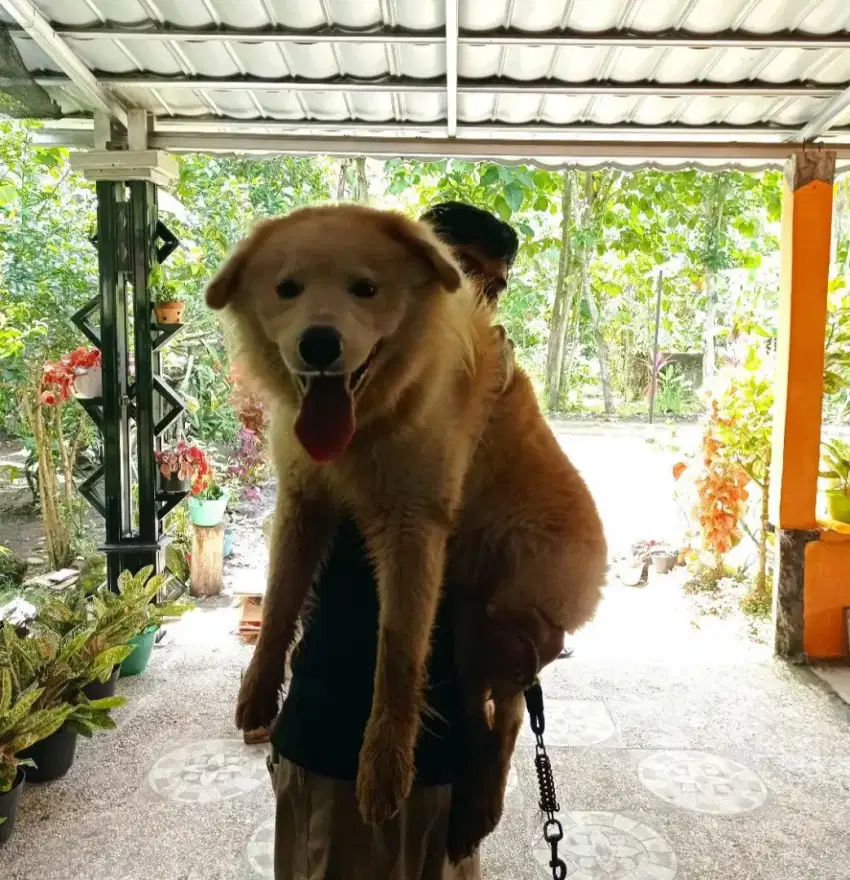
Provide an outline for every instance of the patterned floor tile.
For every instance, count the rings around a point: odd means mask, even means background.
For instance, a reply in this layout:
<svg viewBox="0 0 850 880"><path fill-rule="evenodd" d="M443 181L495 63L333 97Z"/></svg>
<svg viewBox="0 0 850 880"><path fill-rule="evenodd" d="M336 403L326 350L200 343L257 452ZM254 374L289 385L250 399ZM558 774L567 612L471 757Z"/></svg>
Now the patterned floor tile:
<svg viewBox="0 0 850 880"><path fill-rule="evenodd" d="M208 804L241 796L268 782L268 775L265 764L265 749L261 746L247 746L240 740L208 740L193 743L172 751L155 763L148 775L148 781L155 792L166 799L185 803Z"/></svg>
<svg viewBox="0 0 850 880"><path fill-rule="evenodd" d="M666 839L647 826L624 815L605 812L576 812L563 815L564 836L559 845L559 855L567 866L566 877L570 880L675 880L678 868L677 859ZM552 877L549 846L541 838L534 845L533 852L541 877Z"/></svg>
<svg viewBox="0 0 850 880"><path fill-rule="evenodd" d="M590 700L570 700L548 699L545 703L545 730L544 737L547 746L564 747L586 747L609 743L616 745L616 729L607 708L602 701ZM521 740L531 743L534 738L529 726L526 722L522 727Z"/></svg>
<svg viewBox="0 0 850 880"><path fill-rule="evenodd" d="M274 875L274 841L275 819L270 819L259 826L252 836L247 848L247 857L251 866L260 877L273 879Z"/></svg>
<svg viewBox="0 0 850 880"><path fill-rule="evenodd" d="M767 788L755 773L733 760L704 752L682 751L662 751L650 755L640 762L638 773L641 783L654 794L674 806L712 815L735 815L755 810L763 804L767 795Z"/></svg>

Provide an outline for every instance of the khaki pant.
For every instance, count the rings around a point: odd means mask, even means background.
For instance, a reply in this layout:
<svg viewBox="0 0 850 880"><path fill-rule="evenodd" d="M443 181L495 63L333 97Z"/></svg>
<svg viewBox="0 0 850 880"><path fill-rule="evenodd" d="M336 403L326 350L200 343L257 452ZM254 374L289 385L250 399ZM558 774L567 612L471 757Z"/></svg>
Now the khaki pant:
<svg viewBox="0 0 850 880"><path fill-rule="evenodd" d="M395 817L380 827L365 825L358 812L354 784L312 774L285 759L270 765L277 799L274 856L276 880L481 880L478 855L455 868L449 865L444 855L451 797L451 786L417 786Z"/></svg>

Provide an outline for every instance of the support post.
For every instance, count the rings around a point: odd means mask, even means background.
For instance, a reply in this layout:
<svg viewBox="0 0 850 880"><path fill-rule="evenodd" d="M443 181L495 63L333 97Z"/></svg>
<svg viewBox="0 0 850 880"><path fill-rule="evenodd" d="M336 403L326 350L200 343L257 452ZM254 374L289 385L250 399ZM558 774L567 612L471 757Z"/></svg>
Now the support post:
<svg viewBox="0 0 850 880"><path fill-rule="evenodd" d="M781 273L771 485L776 488L771 498L771 518L777 530L777 559L774 571L773 612L776 654L797 659L803 656L804 593L803 584L803 563L806 543L816 539L816 502L820 441L833 185L836 153L816 150L798 153L785 165L781 249Z"/></svg>
<svg viewBox="0 0 850 880"><path fill-rule="evenodd" d="M103 181L97 184L98 210L97 240L99 264L100 308L100 341L103 377L103 408L102 419L104 450L103 472L105 535L107 548L116 548L115 552L107 551L107 576L110 586L117 585L118 576L124 566L123 555L117 550L131 532L131 502L128 376L128 345L127 304L124 267L127 259L127 213L126 188L121 182Z"/></svg>
<svg viewBox="0 0 850 880"><path fill-rule="evenodd" d="M125 569L135 572L148 564L160 569L164 546L160 524L164 517L182 498L184 493L158 492L154 454L160 443L159 437L183 413L183 399L161 378L158 348L181 328L154 326L148 285L151 262L164 260L179 243L157 217L157 184L172 180L177 168L172 158L145 148L146 116L133 111L130 135L136 150L74 154L71 165L97 183L98 219L97 245L99 257L100 295L74 316L74 322L101 349L103 366L103 401L88 401L85 407L104 435L104 465L79 488L105 518L105 543L100 549L106 553L108 585L117 590L118 575ZM134 477L138 493L138 527L133 526L132 505ZM100 331L88 324L88 316L100 305ZM95 485L103 474L103 498L99 499ZM135 461L130 445L135 424ZM129 361L132 352L135 366L131 376Z"/></svg>

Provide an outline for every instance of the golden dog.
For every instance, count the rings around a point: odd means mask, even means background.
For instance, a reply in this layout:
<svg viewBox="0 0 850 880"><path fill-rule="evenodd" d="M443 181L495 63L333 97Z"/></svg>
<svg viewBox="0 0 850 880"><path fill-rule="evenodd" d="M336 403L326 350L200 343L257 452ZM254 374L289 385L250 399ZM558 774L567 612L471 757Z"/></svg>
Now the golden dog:
<svg viewBox="0 0 850 880"><path fill-rule="evenodd" d="M261 222L239 246L208 287L207 302L212 309L227 308L234 322L241 362L263 387L272 405L271 445L279 482L269 579L259 640L239 694L236 721L243 730L266 726L276 715L283 663L300 610L331 539L340 511L354 515L374 559L380 604L377 663L372 708L359 759L357 796L363 820L377 824L392 816L412 785L414 747L420 723L428 646L450 546L449 580L464 596L458 616L459 665L473 732L486 746L457 793L472 818L455 821L451 854L457 859L493 827L499 815L506 771L522 715L523 680L511 685L490 681L475 623L486 604L492 616L524 620L536 667L551 660L551 630L574 631L595 611L606 566L606 547L597 512L586 486L561 451L537 407L529 380L518 370L505 393L500 336L451 254L426 226L395 214L348 204L300 209L284 218ZM486 711L489 694L496 704L492 720ZM473 782L484 773L488 784Z"/></svg>

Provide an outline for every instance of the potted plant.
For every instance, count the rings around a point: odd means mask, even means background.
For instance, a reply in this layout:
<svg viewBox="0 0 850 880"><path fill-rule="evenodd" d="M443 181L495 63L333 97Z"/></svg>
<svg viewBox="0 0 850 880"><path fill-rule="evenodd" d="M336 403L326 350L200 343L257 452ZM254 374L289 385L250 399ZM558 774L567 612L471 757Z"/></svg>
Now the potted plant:
<svg viewBox="0 0 850 880"><path fill-rule="evenodd" d="M838 522L850 524L850 444L837 439L823 444L824 451L823 456L824 470L820 472L820 476L832 482L825 492L829 517Z"/></svg>
<svg viewBox="0 0 850 880"><path fill-rule="evenodd" d="M163 573L152 576L153 566L147 566L134 575L128 571L122 572L118 580L118 594L104 595L104 613L118 619L124 614L132 615L135 630L128 642L134 650L122 661L120 676L125 677L140 674L146 668L154 646L156 632L166 619L178 617L193 607L191 603L183 602L155 603L159 592L170 580L170 575Z"/></svg>
<svg viewBox="0 0 850 880"><path fill-rule="evenodd" d="M173 449L168 449L154 452L160 475L160 486L164 491L181 492L187 492L193 482L206 476L210 469L205 453L195 445L189 445L184 440L180 440Z"/></svg>
<svg viewBox="0 0 850 880"><path fill-rule="evenodd" d="M105 625L92 614L81 590L60 598L49 597L39 606L36 615L28 624L28 634L22 635L6 624L3 639L4 660L14 673L18 668L31 675L40 693L34 705L34 709L46 709L65 703L69 710L62 724L47 737L40 738L22 750L21 756L33 762L26 775L30 782L46 782L64 775L73 763L78 735L90 736L96 731L115 727L108 713L123 704L123 698L115 696L93 700L84 693L85 686L93 681L106 681L112 673L114 666L128 656L131 649L125 644L114 644L126 640L129 622ZM20 680L23 673L14 676Z"/></svg>
<svg viewBox="0 0 850 880"><path fill-rule="evenodd" d="M181 324L185 305L179 294L179 283L167 280L161 265L153 264L149 272L148 281L156 324L168 325Z"/></svg>
<svg viewBox="0 0 850 880"><path fill-rule="evenodd" d="M102 394L102 363L101 352L97 349L87 349L80 346L67 356L68 363L74 375L73 385L74 393L78 398L87 399L100 398Z"/></svg>
<svg viewBox="0 0 850 880"><path fill-rule="evenodd" d="M204 479L196 480L192 488L192 493L188 502L190 517L194 525L204 527L213 527L218 525L223 519L229 498L228 492L219 485L215 478L214 474L211 470Z"/></svg>
<svg viewBox="0 0 850 880"><path fill-rule="evenodd" d="M41 709L35 708L43 694L43 689L35 685L30 678L25 688L21 690L22 679L12 675L11 661L4 658L0 671L0 847L10 838L14 827L18 805L25 778L24 768L32 765L32 760L23 756L22 752L35 743L48 737L61 727L72 710L68 704L60 704ZM26 670L17 668L18 672L25 672L23 681L27 681Z"/></svg>

